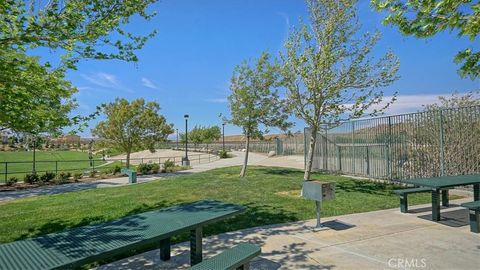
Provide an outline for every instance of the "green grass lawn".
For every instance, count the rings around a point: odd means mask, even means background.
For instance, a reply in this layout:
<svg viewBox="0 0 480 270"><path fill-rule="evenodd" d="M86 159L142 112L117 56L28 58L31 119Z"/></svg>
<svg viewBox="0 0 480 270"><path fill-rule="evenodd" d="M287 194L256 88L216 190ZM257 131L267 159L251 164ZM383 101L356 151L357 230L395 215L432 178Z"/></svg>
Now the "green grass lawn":
<svg viewBox="0 0 480 270"><path fill-rule="evenodd" d="M49 171L55 171L56 167L60 171L81 171L90 168L87 152L71 151L36 151L36 170L40 172ZM5 170L9 171L7 177L15 176L22 179L25 172L31 172L33 163L33 152L22 151L20 152L0 152L0 182L5 181ZM96 161L94 165L99 166L105 162ZM7 170L4 162L23 162L21 163L8 163ZM95 156L95 160L101 158L100 156ZM57 164L53 161L58 161Z"/></svg>
<svg viewBox="0 0 480 270"><path fill-rule="evenodd" d="M239 167L231 167L196 174L186 175L141 184L110 188L97 189L53 195L21 199L0 204L0 242L3 243L63 230L67 228L106 221L132 214L182 203L205 199L214 199L248 206L247 212L235 218L209 226L204 232L208 235L257 226L315 218L314 203L298 197L303 175L299 170L264 167L250 167L246 179L238 178ZM398 197L392 191L395 186L365 181L353 180L345 177L320 174L315 174L313 178L328 181L336 181L336 200L323 203L322 216L332 216L398 207ZM430 203L430 194L415 194L409 198L411 204Z"/></svg>

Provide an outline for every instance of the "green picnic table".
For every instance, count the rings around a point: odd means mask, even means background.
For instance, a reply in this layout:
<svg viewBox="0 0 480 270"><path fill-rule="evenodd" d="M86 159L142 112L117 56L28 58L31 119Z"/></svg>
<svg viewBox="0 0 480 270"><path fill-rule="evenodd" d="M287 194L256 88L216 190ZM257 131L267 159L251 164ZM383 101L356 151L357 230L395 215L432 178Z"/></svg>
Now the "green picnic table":
<svg viewBox="0 0 480 270"><path fill-rule="evenodd" d="M431 194L432 198L432 220L436 221L440 221L440 194L442 189L453 188L458 186L462 186L473 185L474 195L474 201L480 201L480 174L474 174L470 175L450 176L445 176L426 178L420 178L414 179L402 180L402 183L412 184L416 186L426 187L431 188L432 192Z"/></svg>
<svg viewBox="0 0 480 270"><path fill-rule="evenodd" d="M99 260L117 255L133 249L138 249L151 244L160 244L160 259L165 260L170 259L170 238L184 232L190 232L191 266L202 262L202 244L203 226L228 218L245 211L246 207L216 201L206 200L185 204L129 216L116 220L100 224L75 228L61 232L0 245L0 269L21 270L33 269L37 270L46 269L56 269L75 268Z"/></svg>

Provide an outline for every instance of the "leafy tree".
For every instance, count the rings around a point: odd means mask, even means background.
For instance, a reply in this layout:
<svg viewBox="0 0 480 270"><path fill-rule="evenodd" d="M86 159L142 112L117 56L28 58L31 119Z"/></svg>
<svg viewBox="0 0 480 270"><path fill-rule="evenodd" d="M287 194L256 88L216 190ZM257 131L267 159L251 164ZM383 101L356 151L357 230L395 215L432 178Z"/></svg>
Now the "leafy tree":
<svg viewBox="0 0 480 270"><path fill-rule="evenodd" d="M236 66L231 81L230 87L231 93L229 97L228 96L231 119L225 119L225 121L237 126L241 127L245 136L246 150L244 162L240 175L241 177L245 176L247 167L250 142L251 138L262 138L263 134L268 132L268 127L276 127L286 131L291 125L288 121L288 115L284 109L283 103L280 98L276 89L279 85L278 74L276 66L270 63L269 53L263 53L253 66L250 66L248 62L244 62L240 65Z"/></svg>
<svg viewBox="0 0 480 270"><path fill-rule="evenodd" d="M210 127L205 127L203 131L204 135L203 136L203 142L207 144L207 145L219 139L222 135L220 128L221 127L216 126L212 126Z"/></svg>
<svg viewBox="0 0 480 270"><path fill-rule="evenodd" d="M102 112L106 115L106 120L99 122L96 127L92 130L92 134L101 138L104 142L109 144L116 148L125 152L127 157L126 166L129 167L130 163L130 154L136 148L149 149L154 152L154 146L156 142L165 141L168 135L173 133L173 125L166 123L165 117L159 114L160 107L158 103L154 102L145 102L144 99L137 99L131 102L124 99L116 99L114 102L102 105Z"/></svg>
<svg viewBox="0 0 480 270"><path fill-rule="evenodd" d="M203 143L203 138L204 134L203 130L204 128L200 126L195 126L193 129L188 132L188 138L189 142L194 144L195 146L199 144Z"/></svg>
<svg viewBox="0 0 480 270"><path fill-rule="evenodd" d="M196 146L196 145L204 143L208 145L212 143L213 141L218 140L221 136L221 132L219 127L217 126L206 127L202 126L195 126L193 129L188 132L188 140ZM180 140L183 144L185 141L185 134L183 133L181 134L180 135Z"/></svg>
<svg viewBox="0 0 480 270"><path fill-rule="evenodd" d="M373 7L380 11L386 11L390 14L384 19L384 23L397 26L402 34L408 35L412 35L418 38L426 38L431 37L442 31L448 30L457 32L459 37L468 37L473 43L480 33L480 2L471 0L430 0L426 1L412 0L371 0ZM467 76L473 79L480 77L480 52L468 47L462 51L458 52L455 58L455 63L463 63L458 73L463 77Z"/></svg>
<svg viewBox="0 0 480 270"><path fill-rule="evenodd" d="M122 30L132 16L138 15L148 20L155 14L146 14L146 8L156 0L67 0L35 1L8 0L0 2L0 112L0 130L4 129L35 134L57 130L62 127L79 123L86 118L68 116L76 104L72 96L78 90L64 79L66 70L75 68L79 59L116 59L128 61L137 61L134 51L142 48L147 39L153 36L155 32L142 36L137 36ZM49 62L41 63L39 57L29 56L37 48L45 48L54 52L53 56L60 56L53 61L59 64L55 67Z"/></svg>
<svg viewBox="0 0 480 270"><path fill-rule="evenodd" d="M335 125L345 119L351 119L360 117L366 114L373 115L377 114L386 108L393 100L383 105L378 104L383 100L383 92L377 89L388 85L397 79L396 73L399 67L399 62L393 53L389 52L376 61L369 56L370 51L379 39L379 33L372 34L366 33L361 36L357 35L360 25L357 19L354 0L331 1L327 0L307 0L309 10L310 26L304 24L298 29L294 29L285 45L287 51L281 55L283 82L287 91L288 108L299 118L304 120L311 129L310 141L305 169L304 180L310 180L314 152L319 129L322 124ZM367 114L367 108L372 110Z"/></svg>
<svg viewBox="0 0 480 270"><path fill-rule="evenodd" d="M2 51L0 47L0 112L0 129L7 129L17 132L24 132L35 134L58 131L59 128L78 122L79 118L69 118L70 111L76 107L76 102L70 98L77 90L67 81L63 79L64 75L64 70L49 71L47 66L38 63L38 57L30 57L23 54L6 51Z"/></svg>

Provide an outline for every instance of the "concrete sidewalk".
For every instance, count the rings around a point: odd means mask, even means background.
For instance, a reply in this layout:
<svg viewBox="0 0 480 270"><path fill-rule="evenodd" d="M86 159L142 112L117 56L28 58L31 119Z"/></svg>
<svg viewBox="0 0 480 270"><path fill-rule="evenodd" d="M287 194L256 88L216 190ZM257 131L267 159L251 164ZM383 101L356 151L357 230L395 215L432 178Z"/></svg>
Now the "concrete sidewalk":
<svg viewBox="0 0 480 270"><path fill-rule="evenodd" d="M128 177L119 177L117 178L105 179L88 182L75 183L60 185L47 186L23 190L0 192L0 202L12 200L27 197L56 194L98 188L114 187L128 184ZM202 172L219 168L242 165L244 161L245 153L237 151L233 152L234 157L226 159L220 159L209 163L197 164L192 165L192 169L187 170L175 173L159 174L153 175L139 176L136 182L141 183L164 178L185 174ZM294 162L300 160L296 157L293 161L291 157L279 157L269 158L265 155L254 153L249 153L249 165L280 166L294 168L298 168L300 165ZM303 167L303 160L301 166Z"/></svg>
<svg viewBox="0 0 480 270"><path fill-rule="evenodd" d="M401 214L398 209L394 209L326 218L323 222L329 229L317 232L311 230L314 220L247 229L210 237L203 240L204 259L216 254L227 248L243 242L258 243L262 248L262 255L253 261L251 269L419 269L480 269L480 235L470 233L467 218L468 212L457 205L467 199L452 201L453 207L442 210L443 218L439 223L431 221L430 205L412 207L412 214ZM118 269L186 269L189 265L189 243L183 243L172 247L172 259L168 262L160 262L158 249L98 267L99 270Z"/></svg>

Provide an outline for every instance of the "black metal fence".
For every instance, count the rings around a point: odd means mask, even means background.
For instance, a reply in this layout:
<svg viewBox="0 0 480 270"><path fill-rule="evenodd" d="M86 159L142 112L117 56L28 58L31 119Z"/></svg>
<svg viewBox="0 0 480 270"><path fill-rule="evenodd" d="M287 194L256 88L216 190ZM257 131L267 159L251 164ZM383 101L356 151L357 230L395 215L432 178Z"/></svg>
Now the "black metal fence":
<svg viewBox="0 0 480 270"><path fill-rule="evenodd" d="M345 122L337 126L332 127L326 126L319 132L314 157L313 168L317 170L337 171L342 173L380 179L396 180L420 177L427 177L443 175L456 175L476 173L480 173L480 105L470 107L456 108L397 115ZM305 133L308 139L311 132L306 128Z"/></svg>
<svg viewBox="0 0 480 270"><path fill-rule="evenodd" d="M100 159L68 160L64 160L36 161L34 166L33 161L0 162L0 183L6 183L9 177L14 176L22 180L25 175L33 173L33 168L35 168L35 172L38 173L53 172L57 174L60 172L79 172L87 174L93 171L102 172L110 170L116 166L125 166L126 162L125 158L119 159L108 158L104 159ZM156 163L162 165L168 160L173 162L177 165L181 165L183 156L175 156L171 157L155 157L133 158L130 159L130 164L135 165L142 163ZM212 161L220 159L217 155L202 153L189 154L190 165L212 162Z"/></svg>

